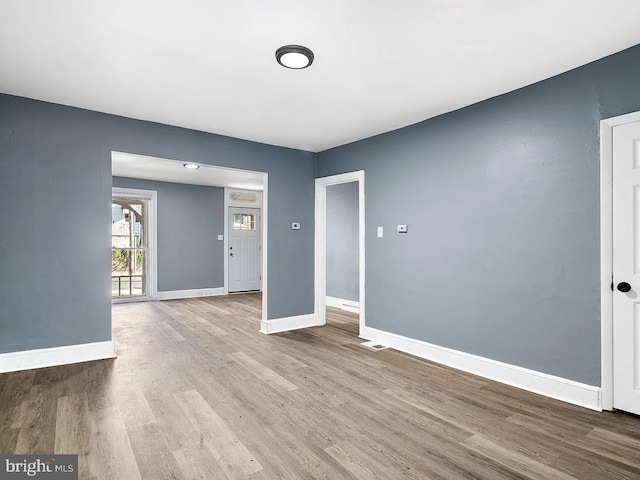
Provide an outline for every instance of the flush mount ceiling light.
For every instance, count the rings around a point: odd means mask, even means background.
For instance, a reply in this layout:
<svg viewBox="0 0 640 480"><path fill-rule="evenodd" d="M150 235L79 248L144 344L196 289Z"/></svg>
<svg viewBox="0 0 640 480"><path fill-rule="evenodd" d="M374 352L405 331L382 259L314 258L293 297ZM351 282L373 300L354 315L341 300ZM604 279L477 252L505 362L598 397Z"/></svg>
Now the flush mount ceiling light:
<svg viewBox="0 0 640 480"><path fill-rule="evenodd" d="M303 69L308 67L313 63L314 55L312 51L304 46L296 45L288 45L278 48L275 54L278 63L283 66L290 69Z"/></svg>
<svg viewBox="0 0 640 480"><path fill-rule="evenodd" d="M200 166L196 164L190 163L186 163L182 165L188 169L196 169L200 168Z"/></svg>

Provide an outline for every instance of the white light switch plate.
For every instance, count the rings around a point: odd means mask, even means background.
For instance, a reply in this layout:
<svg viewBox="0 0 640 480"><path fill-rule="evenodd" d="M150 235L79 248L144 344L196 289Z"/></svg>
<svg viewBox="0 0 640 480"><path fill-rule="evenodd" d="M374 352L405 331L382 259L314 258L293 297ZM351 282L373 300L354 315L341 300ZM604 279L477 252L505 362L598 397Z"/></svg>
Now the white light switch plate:
<svg viewBox="0 0 640 480"><path fill-rule="evenodd" d="M384 227L381 226L377 227L377 236L378 238L382 238L383 236L383 228Z"/></svg>
<svg viewBox="0 0 640 480"><path fill-rule="evenodd" d="M300 230L301 226L299 222L294 222L291 224L291 228L294 230Z"/></svg>
<svg viewBox="0 0 640 480"><path fill-rule="evenodd" d="M223 241L224 240L224 236L222 235L218 235L217 238L219 241Z"/></svg>

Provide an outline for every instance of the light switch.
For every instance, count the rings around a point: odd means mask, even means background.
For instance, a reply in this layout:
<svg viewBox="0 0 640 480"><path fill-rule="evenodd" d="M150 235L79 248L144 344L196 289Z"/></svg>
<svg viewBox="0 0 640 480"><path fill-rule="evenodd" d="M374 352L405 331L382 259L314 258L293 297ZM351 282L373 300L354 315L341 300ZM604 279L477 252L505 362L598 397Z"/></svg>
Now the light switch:
<svg viewBox="0 0 640 480"><path fill-rule="evenodd" d="M408 226L406 225L397 225L397 232L400 233L408 233Z"/></svg>
<svg viewBox="0 0 640 480"><path fill-rule="evenodd" d="M217 238L219 241L223 241L224 240L224 236L222 235L218 235Z"/></svg>
<svg viewBox="0 0 640 480"><path fill-rule="evenodd" d="M381 226L377 227L377 236L378 238L382 238L383 236L383 228L384 227Z"/></svg>
<svg viewBox="0 0 640 480"><path fill-rule="evenodd" d="M301 226L302 225L298 222L294 222L291 224L291 228L294 230L300 230Z"/></svg>

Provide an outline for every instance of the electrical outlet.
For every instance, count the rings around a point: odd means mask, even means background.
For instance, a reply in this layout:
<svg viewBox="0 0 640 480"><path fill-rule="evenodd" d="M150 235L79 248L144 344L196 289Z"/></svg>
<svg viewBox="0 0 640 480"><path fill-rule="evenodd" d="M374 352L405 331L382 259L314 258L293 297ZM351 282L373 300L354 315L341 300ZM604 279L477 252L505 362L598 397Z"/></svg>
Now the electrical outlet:
<svg viewBox="0 0 640 480"><path fill-rule="evenodd" d="M291 228L294 230L300 230L301 226L302 225L298 222L294 222L291 224Z"/></svg>
<svg viewBox="0 0 640 480"><path fill-rule="evenodd" d="M406 225L397 225L397 232L400 233L408 233L408 226Z"/></svg>

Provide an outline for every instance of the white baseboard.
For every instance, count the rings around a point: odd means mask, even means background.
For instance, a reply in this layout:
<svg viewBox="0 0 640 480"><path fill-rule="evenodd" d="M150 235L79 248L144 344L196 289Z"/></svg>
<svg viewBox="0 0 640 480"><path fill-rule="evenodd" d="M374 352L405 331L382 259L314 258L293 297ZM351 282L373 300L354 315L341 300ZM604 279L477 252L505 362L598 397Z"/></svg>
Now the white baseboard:
<svg viewBox="0 0 640 480"><path fill-rule="evenodd" d="M382 345L432 361L519 388L542 395L594 410L601 411L601 388L490 359L432 344L365 326L361 332L361 338L374 341Z"/></svg>
<svg viewBox="0 0 640 480"><path fill-rule="evenodd" d="M4 353L0 355L0 373L4 373L25 370L56 366L112 358L116 358L114 343L111 341L99 342L50 348Z"/></svg>
<svg viewBox="0 0 640 480"><path fill-rule="evenodd" d="M266 334L272 334L309 327L325 325L322 323L318 323L315 314L305 314L307 315L302 315L261 321L261 325L260 332Z"/></svg>
<svg viewBox="0 0 640 480"><path fill-rule="evenodd" d="M326 296L326 306L334 307L339 308L346 311L359 314L360 308L359 302L338 298L336 297Z"/></svg>
<svg viewBox="0 0 640 480"><path fill-rule="evenodd" d="M161 291L157 292L156 300L168 300L190 298L209 296L217 296L226 294L224 287L220 287L216 288L194 289L187 290L165 291Z"/></svg>

